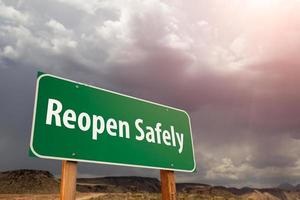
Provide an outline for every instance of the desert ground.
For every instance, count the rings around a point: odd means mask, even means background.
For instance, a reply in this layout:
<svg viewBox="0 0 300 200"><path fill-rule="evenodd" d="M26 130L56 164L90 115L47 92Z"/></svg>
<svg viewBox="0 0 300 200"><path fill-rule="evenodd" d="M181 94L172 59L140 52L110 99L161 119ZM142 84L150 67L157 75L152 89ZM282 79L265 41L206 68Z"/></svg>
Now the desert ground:
<svg viewBox="0 0 300 200"><path fill-rule="evenodd" d="M140 199L151 200L161 200L160 187L160 182L157 178L137 177L98 177L94 178L77 178L77 188L76 200L136 200ZM178 200L300 200L300 194L299 185L295 186L271 188L252 188L248 187L240 188L236 188L220 186L213 186L205 184L195 183L177 183L176 186ZM0 200L59 200L59 185L60 179L53 176L50 172L39 170L17 170L13 171L0 172Z"/></svg>

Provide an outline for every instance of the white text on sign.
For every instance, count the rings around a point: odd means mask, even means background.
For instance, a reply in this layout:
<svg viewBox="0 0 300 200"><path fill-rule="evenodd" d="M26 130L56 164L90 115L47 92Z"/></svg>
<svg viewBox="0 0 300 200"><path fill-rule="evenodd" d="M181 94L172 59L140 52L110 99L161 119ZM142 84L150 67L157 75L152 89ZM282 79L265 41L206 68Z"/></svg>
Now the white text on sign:
<svg viewBox="0 0 300 200"><path fill-rule="evenodd" d="M46 122L47 125L54 125L59 127L63 126L69 129L74 129L78 127L81 131L85 132L92 131L92 140L97 140L99 135L103 134L105 132L109 135L114 137L118 136L118 137L130 139L130 126L127 121L117 120L113 118L104 119L101 115L94 115L90 116L88 113L82 112L78 115L73 109L68 109L64 110L63 105L59 100L55 99L48 99ZM163 125L159 122L156 123L155 127L145 125L143 119L136 119L134 125L136 134L134 138L138 141L146 141L150 143L158 144L162 144L168 146L178 148L178 152L181 154L183 150L184 138L184 134L176 132L174 126L172 126L168 129L162 129Z"/></svg>

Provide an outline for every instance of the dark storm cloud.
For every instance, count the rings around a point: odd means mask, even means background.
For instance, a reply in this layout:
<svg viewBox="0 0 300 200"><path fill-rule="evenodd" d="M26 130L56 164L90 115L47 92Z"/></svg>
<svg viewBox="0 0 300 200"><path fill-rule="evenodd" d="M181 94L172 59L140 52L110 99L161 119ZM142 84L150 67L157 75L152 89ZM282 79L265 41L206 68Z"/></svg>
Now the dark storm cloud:
<svg viewBox="0 0 300 200"><path fill-rule="evenodd" d="M31 89L35 84L35 69L30 67L22 68L10 65L9 68L1 69L0 78L1 97L0 100L1 107L0 124L0 139L1 143L0 148L0 157L4 160L1 163L1 170L6 170L20 168L33 168L35 167L44 169L50 166L55 170L56 168L57 162L46 161L45 163L39 161L28 157L29 134L31 130L31 123L32 115L34 90Z"/></svg>
<svg viewBox="0 0 300 200"><path fill-rule="evenodd" d="M255 20L260 14L247 16L247 12L251 13L251 6L244 12L234 12L233 7L242 9L243 3L237 1L235 6L220 6L220 2L205 3L209 8L199 14L199 10L188 4L182 5L176 1L172 4L159 1L135 1L124 3L109 1L91 1L87 3L83 1L32 1L27 2L19 1L0 1L0 103L1 107L0 122L0 157L6 160L0 170L15 168L43 168L59 174L59 162L28 158L27 153L30 132L36 71L40 70L94 85L188 110L191 116L198 170L196 174L179 174L179 180L196 182L203 181L213 184L258 185L278 184L282 180L289 180L294 183L299 176L300 160L299 93L300 60L297 55L300 49L299 16L296 12L299 5L291 0L286 7L274 7L274 12L282 17L275 22L270 20L268 13L259 20ZM155 170L80 164L79 171L80 175L122 175L127 174L159 176ZM269 28L261 31L261 26ZM278 33L283 27L285 31ZM235 22L234 27L229 21ZM236 17L233 13L241 16Z"/></svg>

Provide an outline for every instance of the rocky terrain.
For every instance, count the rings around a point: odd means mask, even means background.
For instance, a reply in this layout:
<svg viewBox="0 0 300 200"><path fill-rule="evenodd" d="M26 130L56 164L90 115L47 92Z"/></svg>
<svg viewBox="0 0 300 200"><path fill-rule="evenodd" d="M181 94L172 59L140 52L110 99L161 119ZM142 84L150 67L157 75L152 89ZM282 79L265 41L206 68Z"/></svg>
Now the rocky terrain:
<svg viewBox="0 0 300 200"><path fill-rule="evenodd" d="M30 193L58 193L59 191L59 183L51 173L46 171L38 170L18 170L14 171L10 171L2 172L0 174L0 194L3 193L13 194Z"/></svg>
<svg viewBox="0 0 300 200"><path fill-rule="evenodd" d="M112 192L116 193L120 192L124 193L125 192L141 192L156 193L160 192L160 184L159 180L154 178L140 177L136 177L132 176L134 177L118 177L84 178L79 178L77 181L77 191L82 192Z"/></svg>
<svg viewBox="0 0 300 200"><path fill-rule="evenodd" d="M160 200L160 183L158 179L141 177L101 177L97 178L79 178L77 181L77 200L98 200L102 199L106 200L143 199ZM295 186L284 184L279 185L278 188L273 188L259 189L246 187L242 188L229 188L221 186L212 186L204 184L190 183L179 183L176 185L177 191L177 198L180 200L197 200L195 199L204 200L300 200L300 194L299 185ZM34 170L18 170L14 171L0 172L0 200L31 200L29 199L54 200L59 199L59 179L57 179L50 173L46 171Z"/></svg>

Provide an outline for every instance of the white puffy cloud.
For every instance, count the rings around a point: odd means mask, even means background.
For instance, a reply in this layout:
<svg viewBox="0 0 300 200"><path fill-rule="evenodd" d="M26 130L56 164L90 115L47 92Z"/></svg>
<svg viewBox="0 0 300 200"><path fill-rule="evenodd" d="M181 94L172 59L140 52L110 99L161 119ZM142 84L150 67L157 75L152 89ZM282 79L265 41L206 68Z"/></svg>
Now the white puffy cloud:
<svg viewBox="0 0 300 200"><path fill-rule="evenodd" d="M2 0L0 2L0 19L4 20L8 20L10 22L14 22L19 24L23 24L27 23L29 19L29 15L26 13L21 12L13 7L12 6L8 6L3 3Z"/></svg>
<svg viewBox="0 0 300 200"><path fill-rule="evenodd" d="M1 56L3 56L10 59L16 59L18 56L18 54L13 47L8 45L9 46L5 46L1 54L3 55Z"/></svg>
<svg viewBox="0 0 300 200"><path fill-rule="evenodd" d="M54 33L59 34L71 34L71 31L66 29L64 25L57 21L53 19L49 20L46 24L49 28L51 28Z"/></svg>

